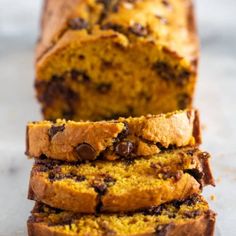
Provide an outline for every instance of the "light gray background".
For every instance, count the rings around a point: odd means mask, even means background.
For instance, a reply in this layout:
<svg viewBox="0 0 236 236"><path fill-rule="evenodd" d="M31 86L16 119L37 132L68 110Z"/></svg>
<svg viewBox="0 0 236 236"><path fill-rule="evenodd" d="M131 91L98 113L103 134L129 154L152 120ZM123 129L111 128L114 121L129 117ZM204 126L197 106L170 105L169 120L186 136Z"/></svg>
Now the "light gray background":
<svg viewBox="0 0 236 236"><path fill-rule="evenodd" d="M38 22L41 0L0 0L0 236L26 235L26 222L32 203L26 199L29 174L32 162L24 156L25 128L27 121L40 119L39 107L34 97L33 87L33 50L38 30ZM214 173L217 181L217 188L208 187L204 192L212 207L218 212L217 225L217 235L236 236L236 112L236 19L235 15L236 9L236 0L197 0L198 23L202 44L202 52L200 70L200 77L198 85L195 104L200 109L203 126L204 142L202 148L212 153ZM216 201L209 200L211 193L216 195Z"/></svg>

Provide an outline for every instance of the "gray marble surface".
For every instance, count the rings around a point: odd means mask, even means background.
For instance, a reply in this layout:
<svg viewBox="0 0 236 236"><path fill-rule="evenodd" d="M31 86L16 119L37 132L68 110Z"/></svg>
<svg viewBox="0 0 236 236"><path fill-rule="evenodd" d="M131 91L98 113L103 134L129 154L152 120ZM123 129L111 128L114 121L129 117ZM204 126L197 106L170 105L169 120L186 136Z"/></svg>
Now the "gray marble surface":
<svg viewBox="0 0 236 236"><path fill-rule="evenodd" d="M0 236L19 236L26 235L26 221L33 202L26 200L29 174L32 162L27 160L24 154L24 144L25 126L27 121L40 119L39 107L35 99L32 87L34 75L33 70L33 49L38 29L38 20L41 1L37 0L32 1L18 0L0 0L0 70L1 74L0 97L0 208ZM212 153L213 158L212 162L217 183L217 188L207 188L204 192L212 207L218 214L216 235L236 236L236 125L236 24L236 18L235 14L236 4L235 0L197 0L198 23L202 44L200 74L195 103L200 110L203 126L204 143L202 148ZM216 195L216 201L209 200L212 194Z"/></svg>

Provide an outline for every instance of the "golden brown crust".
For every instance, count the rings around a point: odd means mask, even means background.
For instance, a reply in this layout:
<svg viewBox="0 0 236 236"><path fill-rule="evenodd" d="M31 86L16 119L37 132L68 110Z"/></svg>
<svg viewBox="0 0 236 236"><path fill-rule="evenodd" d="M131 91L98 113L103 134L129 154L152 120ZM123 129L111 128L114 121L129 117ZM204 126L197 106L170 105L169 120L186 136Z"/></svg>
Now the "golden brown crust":
<svg viewBox="0 0 236 236"><path fill-rule="evenodd" d="M203 187L210 184L214 185L214 180L211 174L209 164L209 155L196 149L181 149L179 150L160 154L147 160L143 159L137 160L133 163L129 164L120 161L113 163L105 161L96 161L91 164L81 164L77 167L73 165L57 164L52 164L49 160L41 161L33 167L31 174L29 189L29 198L35 200L43 202L53 207L59 208L75 212L90 213L95 213L97 209L103 212L127 212L158 205L175 200L180 200L185 199L191 195L196 193L200 193Z"/></svg>
<svg viewBox="0 0 236 236"><path fill-rule="evenodd" d="M139 19L142 23L148 22L149 24L150 30L149 34L151 34L153 38L158 38L158 42L163 43L171 52L180 51L178 55L182 56L181 51L186 55L190 58L195 59L198 57L198 39L196 31L196 27L193 4L191 0L178 1L168 0L168 6L162 5L161 1L150 2L142 3L142 1L130 4L126 1L113 1L109 7L117 7L117 9L106 9L106 5L103 5L101 0L99 4L94 0L90 1L86 0L70 0L66 1L60 0L45 0L44 5L41 24L41 39L38 44L37 58L41 57L44 51L57 43L61 36L69 31L68 20L78 17L84 18L90 23L90 27L93 28L103 23L110 22L123 24L126 28L130 27L128 22L134 21ZM159 32L157 37L157 26L162 27L163 22L169 31L170 32ZM152 14L156 11L156 17L160 22L156 21L153 19L149 22L148 21L147 13ZM179 26L186 27L186 35L179 32ZM101 22L100 20L105 11L106 16ZM187 14L186 18L178 16L181 14ZM156 8L150 11L150 4ZM136 10L136 3L140 9ZM178 43L181 44L180 48L178 48ZM187 45L181 45L182 44L187 42ZM144 11L140 11L141 8Z"/></svg>
<svg viewBox="0 0 236 236"><path fill-rule="evenodd" d="M27 127L27 148L26 153L31 157L39 157L44 154L49 158L67 161L75 161L80 160L80 157L75 149L81 144L85 143L90 145L95 152L94 159L101 155L111 160L116 159L123 154L117 154L116 147L124 141L132 143L133 147L132 152L128 153L127 156L149 156L160 152L163 147L165 149L171 146L181 147L186 146L199 145L201 141L200 134L199 120L198 113L194 110L186 110L162 115L150 116L135 118L121 118L116 121L88 122L66 122L60 121L56 123L46 122L30 123ZM55 133L51 138L50 131L56 127L62 127L62 131Z"/></svg>

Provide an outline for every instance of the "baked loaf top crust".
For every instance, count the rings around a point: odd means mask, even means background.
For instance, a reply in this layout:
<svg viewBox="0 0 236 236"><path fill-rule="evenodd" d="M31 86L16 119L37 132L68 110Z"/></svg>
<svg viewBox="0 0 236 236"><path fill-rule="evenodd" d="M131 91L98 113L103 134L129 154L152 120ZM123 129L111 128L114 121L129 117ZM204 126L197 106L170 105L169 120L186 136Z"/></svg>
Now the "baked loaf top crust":
<svg viewBox="0 0 236 236"><path fill-rule="evenodd" d="M214 181L209 166L209 154L193 148L186 148L170 151L166 151L151 157L132 160L126 159L112 162L99 160L82 164L73 164L63 163L46 159L42 160L38 159L31 172L29 198L43 202L53 207L81 213L95 213L96 211L107 212L127 212L134 211L141 208L146 208L174 200L182 200L195 193L200 193L203 186L210 184L214 185Z"/></svg>
<svg viewBox="0 0 236 236"><path fill-rule="evenodd" d="M159 45L165 47L170 51L174 52L181 57L186 57L191 61L197 60L198 52L198 42L192 8L192 0L139 0L135 1L121 0L113 0L109 1L103 0L45 0L43 15L41 26L41 36L38 42L37 53L37 59L42 58L54 50L54 47L60 39L64 44L76 37L79 41L87 40L95 35L102 38L117 34L125 36L132 42L137 40L150 42L149 41L155 42ZM76 34L81 31L81 38Z"/></svg>
<svg viewBox="0 0 236 236"><path fill-rule="evenodd" d="M191 0L139 0L135 1L123 0L45 0L45 7L43 13L42 30L37 49L35 84L38 99L42 106L42 111L45 119L54 120L58 118L63 118L75 120L92 120L115 119L120 116L124 117L145 115L151 113L169 112L174 110L191 108L197 75L198 53L198 46Z"/></svg>
<svg viewBox="0 0 236 236"><path fill-rule="evenodd" d="M37 203L28 221L28 230L29 236L75 236L102 236L106 235L127 236L185 236L189 235L194 236L212 236L214 233L215 213L210 210L205 200L200 196L195 195L183 201L177 201L148 209L143 211L126 215L122 214L111 214L85 215L77 214L52 208L40 203Z"/></svg>
<svg viewBox="0 0 236 236"><path fill-rule="evenodd" d="M136 118L121 118L117 120L94 122L79 122L59 120L55 123L48 121L34 122L28 124L26 137L27 141L26 153L28 156L37 158L45 154L49 158L67 161L92 160L99 158L105 158L109 160L114 160L118 158L127 158L139 156L147 156L155 154L161 151L172 147L193 146L201 143L201 138L198 111L193 110L185 110L165 114L144 116Z"/></svg>

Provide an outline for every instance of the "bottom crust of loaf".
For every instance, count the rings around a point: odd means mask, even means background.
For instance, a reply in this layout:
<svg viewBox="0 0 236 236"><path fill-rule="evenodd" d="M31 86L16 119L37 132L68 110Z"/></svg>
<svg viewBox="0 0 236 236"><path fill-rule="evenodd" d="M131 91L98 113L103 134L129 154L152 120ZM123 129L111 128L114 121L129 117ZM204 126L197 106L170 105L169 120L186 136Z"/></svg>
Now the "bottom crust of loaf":
<svg viewBox="0 0 236 236"><path fill-rule="evenodd" d="M129 214L102 214L90 215L78 214L49 207L41 203L36 203L36 204L28 221L28 235L31 236L83 236L151 236L157 235L162 236L185 236L189 235L194 236L210 236L214 234L214 229L216 214L210 210L206 201L199 195L194 195L183 201L176 201L159 206Z"/></svg>

